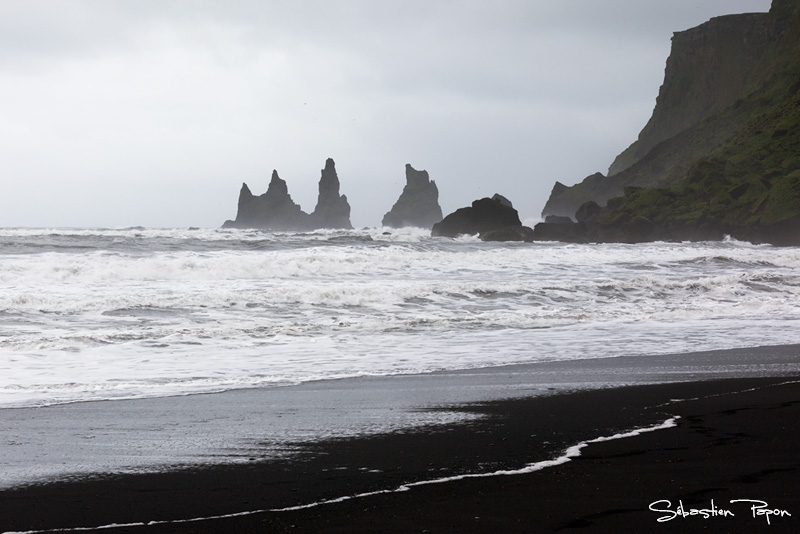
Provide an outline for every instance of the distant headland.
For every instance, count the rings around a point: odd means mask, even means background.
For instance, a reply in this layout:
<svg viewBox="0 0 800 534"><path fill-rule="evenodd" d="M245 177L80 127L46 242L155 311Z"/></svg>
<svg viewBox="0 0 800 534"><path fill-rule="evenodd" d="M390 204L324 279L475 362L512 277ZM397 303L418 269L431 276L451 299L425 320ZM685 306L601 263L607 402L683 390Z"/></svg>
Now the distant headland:
<svg viewBox="0 0 800 534"><path fill-rule="evenodd" d="M581 242L635 242L661 240L716 240L728 235L743 240L784 245L800 245L800 3L795 0L774 0L769 12L717 17L693 29L675 33L654 112L636 141L613 161L606 176L597 172L571 188L557 182L541 214L546 223L535 226L536 239Z"/></svg>

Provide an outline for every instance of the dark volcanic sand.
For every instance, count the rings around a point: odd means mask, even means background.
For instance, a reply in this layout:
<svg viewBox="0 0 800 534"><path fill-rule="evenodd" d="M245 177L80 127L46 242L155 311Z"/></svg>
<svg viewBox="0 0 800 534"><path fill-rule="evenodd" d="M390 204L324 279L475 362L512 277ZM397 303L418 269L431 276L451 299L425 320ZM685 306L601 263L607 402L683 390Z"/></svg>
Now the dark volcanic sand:
<svg viewBox="0 0 800 534"><path fill-rule="evenodd" d="M173 473L114 477L101 480L43 485L0 492L0 532L167 521L150 525L119 526L99 532L159 533L164 532L542 532L578 530L586 532L797 532L800 525L800 384L791 378L759 378L637 386L486 403L469 407L488 416L476 421L421 431L319 442L309 447L299 458L234 466L220 466ZM414 487L407 491L380 494L294 511L266 511L367 492L397 488L406 483L461 474L520 468L527 464L560 456L567 447L585 440L660 423L675 415L680 416L677 427L590 445L573 461L529 474L475 478ZM682 501L686 509L728 508L736 517L677 517L670 522L656 522L662 514L647 509L658 500ZM753 517L748 503L730 503L730 499L757 499L790 513L792 517ZM257 511L243 516L184 522L174 520Z"/></svg>

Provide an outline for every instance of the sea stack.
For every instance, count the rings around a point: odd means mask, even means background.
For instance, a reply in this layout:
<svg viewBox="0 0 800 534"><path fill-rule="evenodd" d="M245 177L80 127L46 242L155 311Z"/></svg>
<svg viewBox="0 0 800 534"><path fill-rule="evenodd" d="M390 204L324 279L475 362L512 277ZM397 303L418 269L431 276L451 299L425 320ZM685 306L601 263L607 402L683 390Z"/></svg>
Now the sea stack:
<svg viewBox="0 0 800 534"><path fill-rule="evenodd" d="M385 214L382 221L382 226L398 228L409 226L430 229L435 224L441 221L443 217L441 208L438 202L438 189L434 181L430 180L428 173L424 170L417 171L409 163L405 165L406 184L400 196L390 211Z"/></svg>
<svg viewBox="0 0 800 534"><path fill-rule="evenodd" d="M303 211L299 205L294 202L289 194L286 182L279 177L277 171L273 170L272 176L267 192L259 196L254 196L246 183L242 185L239 196L237 217L234 221L228 220L223 224L223 228L247 228L277 231L305 231L326 228L353 229L350 220L350 207L346 196L338 194L340 186L333 159L328 158L319 183L318 201L314 212L310 214Z"/></svg>
<svg viewBox="0 0 800 534"><path fill-rule="evenodd" d="M314 228L353 229L350 220L350 214L351 208L345 195L339 195L340 183L336 172L334 159L328 158L324 168L321 172L321 178L319 184L319 191L317 204L314 211L311 215L311 223Z"/></svg>
<svg viewBox="0 0 800 534"><path fill-rule="evenodd" d="M223 227L228 228L253 228L280 231L307 229L310 223L309 216L292 199L288 192L288 187L285 181L280 178L276 170L273 170L271 179L266 193L259 196L254 196L247 185L243 183L239 196L237 216L234 221L226 221Z"/></svg>

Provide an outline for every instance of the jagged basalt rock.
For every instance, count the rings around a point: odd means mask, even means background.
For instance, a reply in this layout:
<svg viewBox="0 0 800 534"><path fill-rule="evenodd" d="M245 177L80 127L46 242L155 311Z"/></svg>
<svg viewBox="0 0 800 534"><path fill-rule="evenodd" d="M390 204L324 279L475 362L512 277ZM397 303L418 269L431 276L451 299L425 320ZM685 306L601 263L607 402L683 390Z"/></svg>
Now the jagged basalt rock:
<svg viewBox="0 0 800 534"><path fill-rule="evenodd" d="M339 195L340 183L335 168L335 163L333 159L327 158L325 167L321 172L321 178L319 184L319 191L317 204L314 211L311 215L311 223L313 228L352 229L352 225L350 221L350 206L345 195Z"/></svg>
<svg viewBox="0 0 800 534"><path fill-rule="evenodd" d="M748 123L756 111L741 104L756 92L761 100L773 97L764 87L776 83L776 72L786 71L788 56L780 57L775 52L781 40L793 33L790 22L797 12L798 3L794 0L775 0L769 13L754 13L716 17L697 27L675 33L672 39L672 49L666 63L664 81L658 93L653 114L635 142L618 156L611 165L607 176L598 173L569 188L557 183L543 210L543 218L550 214L571 216L586 201L593 200L602 206L611 198L621 195L625 186L663 187L683 180L694 161L715 151Z"/></svg>
<svg viewBox="0 0 800 534"><path fill-rule="evenodd" d="M492 201L499 203L505 207L513 209L513 205L511 201L507 198L499 194L494 194L491 198Z"/></svg>
<svg viewBox="0 0 800 534"><path fill-rule="evenodd" d="M405 165L406 184L400 196L390 211L385 214L382 221L382 226L399 228L409 226L423 228L431 228L435 224L441 221L443 217L441 208L438 202L438 189L434 181L430 180L427 171L423 170L419 171L415 170L409 163Z"/></svg>
<svg viewBox="0 0 800 534"><path fill-rule="evenodd" d="M242 186L239 197L237 216L235 220L228 220L223 224L223 228L248 228L278 231L305 231L326 228L335 228L352 229L349 218L350 207L345 196L338 193L340 185L333 160L328 158L319 183L319 193L317 206L312 214L305 213L289 196L287 183L280 178L276 170L274 170L266 193L255 197L245 182Z"/></svg>
<svg viewBox="0 0 800 534"><path fill-rule="evenodd" d="M228 228L250 228L267 229L276 231L305 230L310 228L309 215L301 210L300 206L294 203L288 192L287 183L279 177L277 171L273 170L272 176L267 192L259 196L254 196L245 182L242 186L239 196L237 218L233 221L226 221L223 227Z"/></svg>
<svg viewBox="0 0 800 534"><path fill-rule="evenodd" d="M532 230L522 225L517 212L506 198L497 194L490 198L485 198L474 201L470 207L461 208L448 215L440 222L434 225L431 232L431 236L456 237L460 235L480 235L483 240L512 240L516 241L527 240L520 236L532 236Z"/></svg>
<svg viewBox="0 0 800 534"><path fill-rule="evenodd" d="M533 238L537 241L556 241L572 243L585 243L591 241L590 236L585 223L562 224L562 223L543 222L536 225L533 229Z"/></svg>

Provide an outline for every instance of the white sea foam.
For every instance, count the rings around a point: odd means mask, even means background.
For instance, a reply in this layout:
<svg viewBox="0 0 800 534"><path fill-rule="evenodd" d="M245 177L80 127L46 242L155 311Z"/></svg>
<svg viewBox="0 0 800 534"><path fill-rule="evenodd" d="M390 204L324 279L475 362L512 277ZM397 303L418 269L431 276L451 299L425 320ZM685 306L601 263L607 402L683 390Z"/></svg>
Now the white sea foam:
<svg viewBox="0 0 800 534"><path fill-rule="evenodd" d="M341 497L273 510L268 510L274 512L293 511L312 508L325 505L334 504L350 500L382 494L404 492L416 487L452 482L474 478L486 478L490 477L522 475L532 473L567 463L580 456L582 449L591 444L633 437L646 433L676 427L679 415L666 420L662 423L649 427L640 428L610 436L603 436L578 443L566 449L562 455L552 459L535 462L517 469L508 469L482 473L470 473L408 483L392 489L369 492ZM251 512L258 513L263 511Z"/></svg>
<svg viewBox="0 0 800 534"><path fill-rule="evenodd" d="M800 250L734 242L621 245L509 244L482 243L472 236L457 240L433 238L423 229L379 229L278 234L236 230L134 228L130 229L0 229L0 406L36 405L94 399L169 395L350 376L419 372L545 360L674 352L795 342L800 309Z"/></svg>

